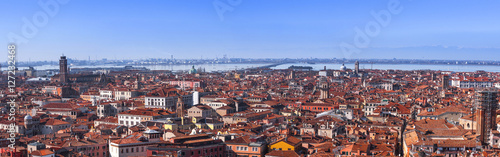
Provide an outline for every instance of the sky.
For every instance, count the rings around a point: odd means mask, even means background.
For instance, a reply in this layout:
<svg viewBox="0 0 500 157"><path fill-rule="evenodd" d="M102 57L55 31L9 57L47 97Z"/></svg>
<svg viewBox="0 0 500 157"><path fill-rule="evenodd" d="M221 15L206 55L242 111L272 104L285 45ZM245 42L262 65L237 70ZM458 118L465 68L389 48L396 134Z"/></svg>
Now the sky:
<svg viewBox="0 0 500 157"><path fill-rule="evenodd" d="M232 58L314 58L417 59L500 60L500 10L500 1L428 0L274 0L170 0L163 1L75 0L20 0L4 2L0 7L0 42L6 46L11 43L17 44L17 60L24 61L56 60L63 54L72 59L127 59L170 58L172 54L177 59L221 58L224 54ZM8 60L6 52L4 59Z"/></svg>

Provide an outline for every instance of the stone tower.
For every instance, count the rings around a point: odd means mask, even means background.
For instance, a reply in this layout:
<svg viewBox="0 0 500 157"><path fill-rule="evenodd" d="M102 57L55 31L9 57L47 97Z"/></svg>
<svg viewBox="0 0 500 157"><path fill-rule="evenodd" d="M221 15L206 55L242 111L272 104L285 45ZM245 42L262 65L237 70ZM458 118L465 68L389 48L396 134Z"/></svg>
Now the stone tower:
<svg viewBox="0 0 500 157"><path fill-rule="evenodd" d="M329 98L329 85L327 81L322 81L320 84L320 99L325 99Z"/></svg>
<svg viewBox="0 0 500 157"><path fill-rule="evenodd" d="M293 70L291 70L289 77L289 79L294 79L295 77L295 71Z"/></svg>
<svg viewBox="0 0 500 157"><path fill-rule="evenodd" d="M355 64L355 74L359 74L359 61L356 61Z"/></svg>
<svg viewBox="0 0 500 157"><path fill-rule="evenodd" d="M62 55L64 56L61 56L59 61L61 62L59 62L60 68L59 76L60 78L60 82L63 83L68 83L69 79L68 76L68 72L67 61L66 56Z"/></svg>
<svg viewBox="0 0 500 157"><path fill-rule="evenodd" d="M177 117L184 117L184 104L182 99L182 95L178 96L178 98L176 108Z"/></svg>
<svg viewBox="0 0 500 157"><path fill-rule="evenodd" d="M477 127L476 132L479 136L479 141L484 145L488 145L493 143L491 138L492 131L496 130L497 128L496 118L497 116L496 112L498 103L498 91L491 91L485 90L483 91L478 91L476 94L476 98L475 102L476 108L476 115Z"/></svg>
<svg viewBox="0 0 500 157"><path fill-rule="evenodd" d="M442 75L442 80L441 84L442 82L442 87L443 89L447 89L449 86L449 76L447 75Z"/></svg>

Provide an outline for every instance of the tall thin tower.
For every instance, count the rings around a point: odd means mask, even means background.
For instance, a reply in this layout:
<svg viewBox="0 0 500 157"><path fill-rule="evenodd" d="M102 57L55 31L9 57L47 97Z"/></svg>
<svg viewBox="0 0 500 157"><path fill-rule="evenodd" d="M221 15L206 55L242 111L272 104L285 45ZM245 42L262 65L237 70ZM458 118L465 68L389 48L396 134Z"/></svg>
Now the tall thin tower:
<svg viewBox="0 0 500 157"><path fill-rule="evenodd" d="M355 74L359 74L359 61L356 61L355 64Z"/></svg>
<svg viewBox="0 0 500 157"><path fill-rule="evenodd" d="M324 81L320 81L320 99L328 99L329 97L329 85L327 81L325 79Z"/></svg>
<svg viewBox="0 0 500 157"><path fill-rule="evenodd" d="M177 117L184 117L184 105L182 97L182 95L179 95L178 98L176 108Z"/></svg>
<svg viewBox="0 0 500 157"><path fill-rule="evenodd" d="M295 79L295 71L293 70L291 70L289 77L289 79Z"/></svg>
<svg viewBox="0 0 500 157"><path fill-rule="evenodd" d="M478 91L476 94L476 98L475 102L476 108L477 134L479 134L479 140L481 144L486 145L490 144L490 138L492 130L496 130L496 112L498 104L498 91L482 90L484 91Z"/></svg>
<svg viewBox="0 0 500 157"><path fill-rule="evenodd" d="M67 61L66 56L62 55L60 58L60 62L59 63L60 67L60 71L59 75L61 83L67 83L68 81L68 74Z"/></svg>
<svg viewBox="0 0 500 157"><path fill-rule="evenodd" d="M442 87L443 89L447 89L449 86L449 76L447 75L442 75L442 80L441 84L442 82Z"/></svg>

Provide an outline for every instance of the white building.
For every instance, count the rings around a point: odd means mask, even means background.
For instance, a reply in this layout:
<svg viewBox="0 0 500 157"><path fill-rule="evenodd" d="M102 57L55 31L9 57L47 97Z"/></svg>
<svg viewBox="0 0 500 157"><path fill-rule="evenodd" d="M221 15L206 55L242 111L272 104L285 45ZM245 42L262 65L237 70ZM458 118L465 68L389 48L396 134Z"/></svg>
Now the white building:
<svg viewBox="0 0 500 157"><path fill-rule="evenodd" d="M130 98L139 96L139 92L135 91L136 90L122 89L116 89L118 90L114 91L114 99L117 100L129 100Z"/></svg>
<svg viewBox="0 0 500 157"><path fill-rule="evenodd" d="M123 125L128 126L138 125L141 122L145 121L149 121L163 118L174 117L175 113L168 112L167 110L159 109L136 109L134 110L129 110L118 114L118 121L119 125Z"/></svg>
<svg viewBox="0 0 500 157"><path fill-rule="evenodd" d="M113 92L114 94L113 90L109 89L103 89L99 90L100 95L100 99L103 100L111 100L115 97L113 97Z"/></svg>
<svg viewBox="0 0 500 157"><path fill-rule="evenodd" d="M116 114L129 110L132 110L138 107L136 106L134 106L134 101L128 100L130 101L118 101L101 103L98 105L97 106L97 115L99 118L111 116L116 116Z"/></svg>
<svg viewBox="0 0 500 157"><path fill-rule="evenodd" d="M374 80L368 80L362 83L364 87L371 86L375 88L387 90L396 90L398 86L393 83L390 81L378 79ZM395 88L396 86L396 89Z"/></svg>
<svg viewBox="0 0 500 157"><path fill-rule="evenodd" d="M379 106L383 106L387 105L389 101L387 100L389 99L381 99L383 100L370 101L366 102L366 103L363 108L364 113L366 114L364 115L373 115L373 111Z"/></svg>
<svg viewBox="0 0 500 157"><path fill-rule="evenodd" d="M193 91L193 105L195 105L199 104L200 100L200 96L199 92L195 91L194 93Z"/></svg>
<svg viewBox="0 0 500 157"><path fill-rule="evenodd" d="M333 72L334 74L333 70L320 70L318 73L319 76L324 76L325 77L329 76L333 76Z"/></svg>
<svg viewBox="0 0 500 157"><path fill-rule="evenodd" d="M177 104L178 96L182 96L183 103L187 106L192 106L193 104L193 95L189 93L173 88L161 88L163 89L158 89L149 93L145 96L145 107L148 108L157 108L175 110L175 105Z"/></svg>
<svg viewBox="0 0 500 157"><path fill-rule="evenodd" d="M153 142L149 142L147 138L143 136L142 136L138 138L125 138L116 140L109 143L109 151L110 157L119 157L138 156L145 156L147 153L147 147L152 145L155 143Z"/></svg>
<svg viewBox="0 0 500 157"><path fill-rule="evenodd" d="M451 81L451 86L461 88L488 88L493 87L493 83L489 78L483 77L454 77Z"/></svg>
<svg viewBox="0 0 500 157"><path fill-rule="evenodd" d="M215 101L209 102L205 105L209 106L215 110L221 107L228 106L228 103L221 101L217 100Z"/></svg>

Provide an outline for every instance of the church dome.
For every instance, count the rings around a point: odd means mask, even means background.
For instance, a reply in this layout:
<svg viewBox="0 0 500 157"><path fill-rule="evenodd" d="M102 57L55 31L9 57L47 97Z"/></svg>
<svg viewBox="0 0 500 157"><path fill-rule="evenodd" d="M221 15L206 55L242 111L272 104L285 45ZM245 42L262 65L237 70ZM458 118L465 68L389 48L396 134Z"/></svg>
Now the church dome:
<svg viewBox="0 0 500 157"><path fill-rule="evenodd" d="M340 66L340 70L346 71L345 70L347 69L345 65L343 63L341 67Z"/></svg>
<svg viewBox="0 0 500 157"><path fill-rule="evenodd" d="M189 72L189 74L196 74L197 72L197 71L194 66L194 64Z"/></svg>
<svg viewBox="0 0 500 157"><path fill-rule="evenodd" d="M28 114L23 118L26 120L31 120L33 118Z"/></svg>

